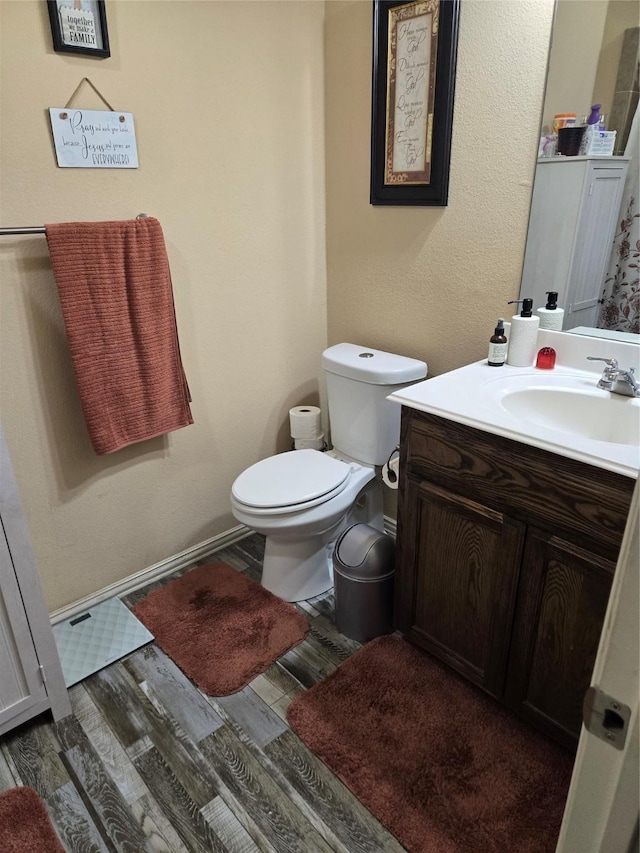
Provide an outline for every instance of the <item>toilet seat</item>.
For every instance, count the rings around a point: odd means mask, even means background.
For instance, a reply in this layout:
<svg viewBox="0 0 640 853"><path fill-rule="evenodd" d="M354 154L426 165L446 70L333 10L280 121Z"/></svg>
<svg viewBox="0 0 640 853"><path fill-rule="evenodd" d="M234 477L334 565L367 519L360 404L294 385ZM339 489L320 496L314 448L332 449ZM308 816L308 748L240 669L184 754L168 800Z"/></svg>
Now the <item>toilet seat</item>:
<svg viewBox="0 0 640 853"><path fill-rule="evenodd" d="M331 499L344 490L349 479L352 468L347 464L316 450L306 449L282 453L257 462L239 475L232 487L232 498L248 511L263 515L280 514L309 508Z"/></svg>

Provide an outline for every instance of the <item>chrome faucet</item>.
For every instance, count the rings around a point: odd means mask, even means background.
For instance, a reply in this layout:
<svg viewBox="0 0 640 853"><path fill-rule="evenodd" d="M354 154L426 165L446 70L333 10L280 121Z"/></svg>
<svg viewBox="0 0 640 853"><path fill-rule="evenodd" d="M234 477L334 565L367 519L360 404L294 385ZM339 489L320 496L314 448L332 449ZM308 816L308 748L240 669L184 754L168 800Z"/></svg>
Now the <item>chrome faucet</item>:
<svg viewBox="0 0 640 853"><path fill-rule="evenodd" d="M615 393L627 396L640 397L640 386L635 377L634 369L625 370L619 369L617 360L614 358L587 357L587 360L604 362L606 366L598 383L598 387Z"/></svg>

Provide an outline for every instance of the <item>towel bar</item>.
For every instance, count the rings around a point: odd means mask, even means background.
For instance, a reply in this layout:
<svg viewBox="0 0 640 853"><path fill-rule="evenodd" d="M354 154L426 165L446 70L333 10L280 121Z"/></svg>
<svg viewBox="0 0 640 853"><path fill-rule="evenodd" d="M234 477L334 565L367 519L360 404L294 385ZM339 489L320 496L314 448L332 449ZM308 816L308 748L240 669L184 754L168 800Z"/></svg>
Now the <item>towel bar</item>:
<svg viewBox="0 0 640 853"><path fill-rule="evenodd" d="M29 234L45 234L45 226L36 226L34 227L22 227L0 228L0 236L5 236ZM141 213L136 216L137 219L143 218L147 218L149 214Z"/></svg>
<svg viewBox="0 0 640 853"><path fill-rule="evenodd" d="M5 228L0 228L0 236L27 234L44 234L46 229L42 226L38 227L27 227Z"/></svg>

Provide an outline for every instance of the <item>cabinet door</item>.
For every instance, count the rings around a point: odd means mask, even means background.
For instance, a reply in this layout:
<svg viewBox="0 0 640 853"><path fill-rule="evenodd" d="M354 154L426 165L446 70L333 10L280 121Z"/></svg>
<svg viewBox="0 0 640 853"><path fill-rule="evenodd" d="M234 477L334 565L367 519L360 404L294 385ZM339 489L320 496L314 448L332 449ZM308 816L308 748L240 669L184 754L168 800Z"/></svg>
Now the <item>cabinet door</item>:
<svg viewBox="0 0 640 853"><path fill-rule="evenodd" d="M584 694L589 686L615 568L614 563L549 534L531 528L528 533L523 561L508 674L505 702L519 714L568 747L575 747L580 732Z"/></svg>
<svg viewBox="0 0 640 853"><path fill-rule="evenodd" d="M31 710L38 711L40 707L47 704L47 697L40 673L39 665L16 577L4 529L0 522L0 733L9 729L14 720L21 721L29 716Z"/></svg>
<svg viewBox="0 0 640 853"><path fill-rule="evenodd" d="M564 330L580 326L595 326L608 263L612 248L612 242L616 227L626 170L624 166L613 168L592 166L587 175L588 184L585 188L585 194L577 232L570 277L568 283L566 312L564 323Z"/></svg>
<svg viewBox="0 0 640 853"><path fill-rule="evenodd" d="M397 585L397 620L407 639L444 661L498 699L503 691L517 580L524 539L524 526L496 511L447 491L427 481L417 483L409 479L403 499L405 514L403 541L413 543L410 548L401 549Z"/></svg>

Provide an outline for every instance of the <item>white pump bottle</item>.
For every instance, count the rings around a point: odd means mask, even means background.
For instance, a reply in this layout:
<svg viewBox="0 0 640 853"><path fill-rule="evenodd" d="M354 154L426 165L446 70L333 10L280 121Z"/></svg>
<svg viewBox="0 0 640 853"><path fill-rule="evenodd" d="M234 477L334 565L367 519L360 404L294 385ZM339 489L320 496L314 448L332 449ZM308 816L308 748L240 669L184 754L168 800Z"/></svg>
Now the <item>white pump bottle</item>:
<svg viewBox="0 0 640 853"><path fill-rule="evenodd" d="M537 346L537 334L540 322L540 316L532 316L533 299L525 298L521 300L511 300L508 304L522 304L521 314L512 316L509 344L507 354L507 364L516 367L529 367L533 365Z"/></svg>

